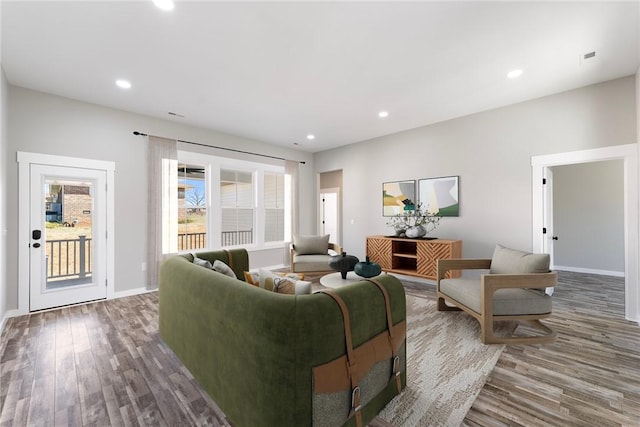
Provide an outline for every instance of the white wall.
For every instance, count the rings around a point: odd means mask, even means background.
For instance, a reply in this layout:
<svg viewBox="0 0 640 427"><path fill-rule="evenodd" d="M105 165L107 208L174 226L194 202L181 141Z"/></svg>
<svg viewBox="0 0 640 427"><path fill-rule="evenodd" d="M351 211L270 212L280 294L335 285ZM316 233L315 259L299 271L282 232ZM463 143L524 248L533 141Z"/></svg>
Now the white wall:
<svg viewBox="0 0 640 427"><path fill-rule="evenodd" d="M553 209L554 213L553 234L559 238L554 243L554 261L555 269L574 271L591 270L597 274L612 274L624 276L625 266L624 239L624 160L605 161L553 167Z"/></svg>
<svg viewBox="0 0 640 427"><path fill-rule="evenodd" d="M383 182L453 175L460 175L460 217L443 219L434 234L439 237L462 239L464 257L490 257L496 243L527 250L532 248L531 223L532 208L530 156L632 143L636 141L635 78L632 76L411 130L315 154L316 173L343 169L343 243L345 250L360 257L365 256L365 236L392 233L382 216L381 195Z"/></svg>
<svg viewBox="0 0 640 427"><path fill-rule="evenodd" d="M7 98L8 86L4 71L0 63L0 333L2 330L2 326L4 317L7 311L7 296L8 292L7 285L7 194L7 177L6 173L7 167L7 126L8 122L7 117Z"/></svg>
<svg viewBox="0 0 640 427"><path fill-rule="evenodd" d="M162 120L76 101L8 85L8 163L5 174L9 183L17 182L16 152L21 151L114 161L116 166L115 177L115 292L124 292L145 287L146 277L140 266L146 257L146 146L144 137L132 135L134 131L293 159L307 161L306 165L300 165L300 184L302 189L315 189L315 176L313 172L313 158L311 154L208 130L183 125L178 121ZM12 184L8 189L8 245L15 254L18 243L17 185ZM300 191L301 221L305 228L311 228L315 215L315 197L312 191ZM11 258L7 266L8 277L7 308L17 309L17 259ZM251 267L283 264L282 249L268 251L260 251L250 256ZM261 159L254 156L239 155L235 157L252 160ZM230 156L229 152L210 150L207 152Z"/></svg>

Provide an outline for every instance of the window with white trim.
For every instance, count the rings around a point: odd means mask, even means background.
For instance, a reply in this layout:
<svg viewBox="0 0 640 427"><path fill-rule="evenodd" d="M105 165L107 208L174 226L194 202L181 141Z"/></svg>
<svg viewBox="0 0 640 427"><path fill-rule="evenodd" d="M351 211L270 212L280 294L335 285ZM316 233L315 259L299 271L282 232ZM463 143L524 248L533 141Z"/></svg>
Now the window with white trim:
<svg viewBox="0 0 640 427"><path fill-rule="evenodd" d="M249 247L272 247L285 242L286 219L291 217L285 202L288 198L286 194L284 166L224 158L183 151L178 151L178 180L177 184L178 226L178 248L180 252L238 246Z"/></svg>

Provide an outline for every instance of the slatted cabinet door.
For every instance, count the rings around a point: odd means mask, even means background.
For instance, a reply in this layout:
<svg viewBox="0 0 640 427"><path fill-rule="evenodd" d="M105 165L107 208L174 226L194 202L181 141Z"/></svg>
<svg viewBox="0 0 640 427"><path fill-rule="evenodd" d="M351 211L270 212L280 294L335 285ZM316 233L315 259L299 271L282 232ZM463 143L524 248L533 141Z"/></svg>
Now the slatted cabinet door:
<svg viewBox="0 0 640 427"><path fill-rule="evenodd" d="M442 259L454 259L461 258L461 242L454 240L439 240L421 241L417 241L417 253L418 257L417 266L417 274L435 280L437 277L437 260ZM460 277L460 271L449 271L446 275L447 278Z"/></svg>
<svg viewBox="0 0 640 427"><path fill-rule="evenodd" d="M392 240L383 236L378 237L367 237L366 252L371 261L379 264L382 270L392 270Z"/></svg>

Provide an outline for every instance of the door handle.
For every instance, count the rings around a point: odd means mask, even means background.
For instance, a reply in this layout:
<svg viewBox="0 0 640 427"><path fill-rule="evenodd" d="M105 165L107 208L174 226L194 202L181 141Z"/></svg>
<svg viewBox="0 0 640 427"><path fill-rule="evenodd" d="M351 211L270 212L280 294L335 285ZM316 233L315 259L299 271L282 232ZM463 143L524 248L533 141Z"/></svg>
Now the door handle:
<svg viewBox="0 0 640 427"><path fill-rule="evenodd" d="M553 240L557 241L558 240L558 236L553 236L552 239Z"/></svg>
<svg viewBox="0 0 640 427"><path fill-rule="evenodd" d="M39 248L41 246L39 242L38 244L37 242L32 245L34 248Z"/></svg>

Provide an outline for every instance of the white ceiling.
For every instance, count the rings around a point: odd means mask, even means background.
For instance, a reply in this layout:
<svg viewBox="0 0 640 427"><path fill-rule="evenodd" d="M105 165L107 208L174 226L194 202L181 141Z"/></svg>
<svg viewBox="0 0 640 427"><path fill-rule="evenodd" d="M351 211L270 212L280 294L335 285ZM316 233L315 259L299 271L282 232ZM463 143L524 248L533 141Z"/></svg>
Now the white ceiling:
<svg viewBox="0 0 640 427"><path fill-rule="evenodd" d="M639 5L637 1L615 2L260 2L178 2L170 13L156 8L151 1L123 2L69 1L1 1L2 66L11 84L93 103L313 152L319 151L636 73L639 65ZM118 78L129 79L134 87L125 91L113 84ZM516 80L506 79L506 72L521 67L525 73ZM595 58L581 62L582 55L595 50ZM377 115L380 110L389 111L389 117L381 120ZM168 111L184 114L185 118L171 117ZM308 133L316 134L314 142L306 139Z"/></svg>

